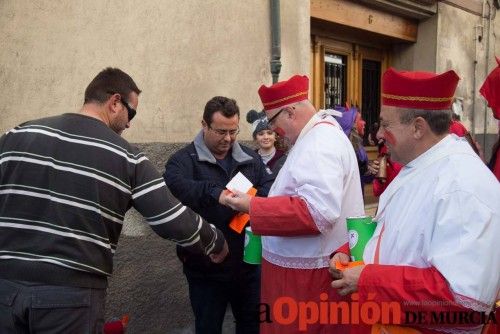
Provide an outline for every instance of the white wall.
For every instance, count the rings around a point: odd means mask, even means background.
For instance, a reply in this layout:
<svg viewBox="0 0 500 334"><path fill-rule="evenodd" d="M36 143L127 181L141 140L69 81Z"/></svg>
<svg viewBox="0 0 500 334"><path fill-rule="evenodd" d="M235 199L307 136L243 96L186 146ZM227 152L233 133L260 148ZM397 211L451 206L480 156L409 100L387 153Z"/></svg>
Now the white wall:
<svg viewBox="0 0 500 334"><path fill-rule="evenodd" d="M270 0L235 1L223 0L88 0L84 1L62 0L1 0L0 8L0 130L4 131L26 120L45 116L77 111L82 105L84 88L99 71L108 66L119 67L131 75L143 91L138 108L138 115L124 135L129 140L135 142L179 142L191 140L199 128L203 108L207 100L216 95L223 95L235 98L238 102L243 115L250 109L262 107L256 91L262 83L270 84ZM309 73L309 0L281 0L282 28L282 72L280 79L299 73ZM250 139L249 128L242 118L242 139Z"/></svg>

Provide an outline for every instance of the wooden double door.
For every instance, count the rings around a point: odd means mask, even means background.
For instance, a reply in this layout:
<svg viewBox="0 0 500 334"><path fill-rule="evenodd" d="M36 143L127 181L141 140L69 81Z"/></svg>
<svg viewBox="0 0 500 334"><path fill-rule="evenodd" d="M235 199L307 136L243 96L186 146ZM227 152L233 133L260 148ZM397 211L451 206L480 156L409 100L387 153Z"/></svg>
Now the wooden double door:
<svg viewBox="0 0 500 334"><path fill-rule="evenodd" d="M376 125L379 119L380 109L381 75L387 69L389 61L389 53L385 48L368 47L357 44L312 36L312 50L312 99L316 109L326 109L344 105L356 106L361 112L366 123L365 132L365 145L368 145L368 134Z"/></svg>

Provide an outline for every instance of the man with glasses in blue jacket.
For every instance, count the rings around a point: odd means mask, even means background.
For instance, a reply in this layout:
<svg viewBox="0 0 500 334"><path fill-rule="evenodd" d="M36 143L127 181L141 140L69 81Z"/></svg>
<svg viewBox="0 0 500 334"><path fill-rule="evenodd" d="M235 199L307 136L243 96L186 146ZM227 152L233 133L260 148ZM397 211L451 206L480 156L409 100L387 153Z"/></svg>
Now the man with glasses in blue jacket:
<svg viewBox="0 0 500 334"><path fill-rule="evenodd" d="M223 321L228 303L230 304L236 321L236 333L259 333L258 310L260 287L260 266L243 262L244 233L235 232L228 225L237 212L219 203L226 185L239 171L258 189L258 195L266 196L271 184L271 179L258 154L251 149L239 144L236 139L239 132L239 109L235 100L226 97L216 96L207 102L204 111L201 130L192 142L174 154L167 163L164 178L172 193L183 203L223 232L229 247L229 255L221 264L215 264L200 256L185 252L182 248L178 248L178 257L182 261L189 288L190 299L195 319L196 334L221 333Z"/></svg>

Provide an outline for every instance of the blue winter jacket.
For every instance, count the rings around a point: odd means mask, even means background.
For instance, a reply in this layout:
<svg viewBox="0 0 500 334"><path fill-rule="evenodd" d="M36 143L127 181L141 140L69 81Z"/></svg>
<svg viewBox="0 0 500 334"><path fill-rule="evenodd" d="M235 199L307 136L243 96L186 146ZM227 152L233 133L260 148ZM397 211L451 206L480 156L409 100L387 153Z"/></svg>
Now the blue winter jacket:
<svg viewBox="0 0 500 334"><path fill-rule="evenodd" d="M229 247L229 256L220 264L213 264L208 257L195 255L178 246L177 255L184 265L185 274L193 277L218 279L226 281L234 279L256 266L243 263L244 232L240 234L229 228L230 221L237 212L218 203L219 196L231 178L239 172L243 173L252 183L258 191L256 196L267 196L272 183L273 179L268 173L259 155L249 148L235 142L230 153L233 159L232 168L229 173L217 163L216 159L206 146L203 139L203 132L200 132L192 142L172 155L165 166L164 178L172 193L185 205L189 207L223 232Z"/></svg>

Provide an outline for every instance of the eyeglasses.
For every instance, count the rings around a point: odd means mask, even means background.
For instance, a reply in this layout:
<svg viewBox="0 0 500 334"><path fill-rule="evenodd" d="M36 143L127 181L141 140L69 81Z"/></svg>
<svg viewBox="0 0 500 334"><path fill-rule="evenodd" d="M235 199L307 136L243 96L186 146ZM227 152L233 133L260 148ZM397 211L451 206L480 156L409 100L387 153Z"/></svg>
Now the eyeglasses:
<svg viewBox="0 0 500 334"><path fill-rule="evenodd" d="M277 117L278 117L280 113L289 108L295 109L295 106L288 106L279 110L277 113L267 120L268 124L269 127L273 127L273 123Z"/></svg>
<svg viewBox="0 0 500 334"><path fill-rule="evenodd" d="M115 94L119 94L120 96L120 101L125 108L127 109L128 117L128 121L130 122L136 115L137 111L128 104L128 103L123 97L120 93L112 92L110 91L106 93L113 95Z"/></svg>
<svg viewBox="0 0 500 334"><path fill-rule="evenodd" d="M228 130L224 129L217 129L213 128L209 125L208 124L208 128L214 132L219 136L224 137L228 135L231 137L234 137L240 132L240 128Z"/></svg>
<svg viewBox="0 0 500 334"><path fill-rule="evenodd" d="M273 123L277 117L278 117L280 113L286 109L287 108L283 108L281 109L274 115L270 118L268 118L267 122L269 127L272 127L273 125Z"/></svg>

